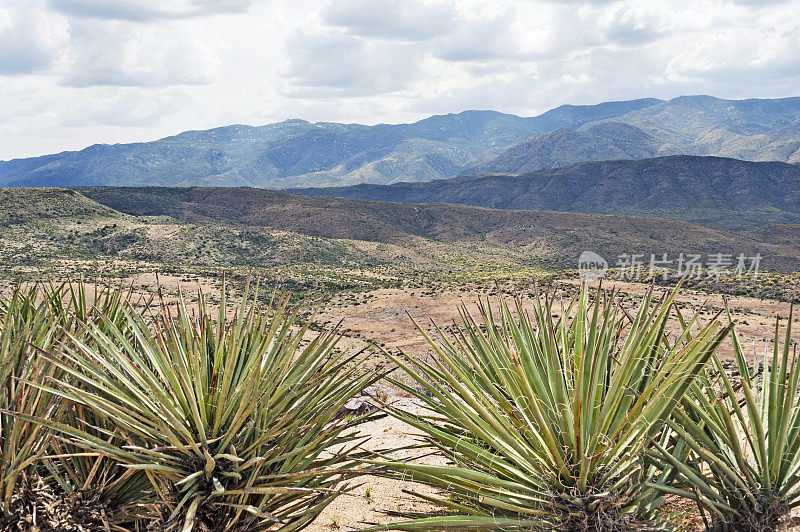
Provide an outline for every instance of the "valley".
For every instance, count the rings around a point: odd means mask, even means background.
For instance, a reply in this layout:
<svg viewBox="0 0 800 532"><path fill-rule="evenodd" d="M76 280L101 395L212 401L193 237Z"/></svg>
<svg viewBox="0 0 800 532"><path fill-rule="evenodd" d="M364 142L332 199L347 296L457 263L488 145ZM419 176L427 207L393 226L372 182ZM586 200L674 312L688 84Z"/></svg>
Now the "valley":
<svg viewBox="0 0 800 532"><path fill-rule="evenodd" d="M155 308L160 301L172 308L184 296L194 308L201 291L213 311L220 305L223 280L233 302L251 280L257 280L264 304L285 292L313 323L308 338L337 326L341 335L336 352L360 354L352 368L360 372L383 371L393 365L383 351L429 361L434 354L420 332L452 334L461 308L475 314L482 300L496 309L499 301L519 297L528 305L542 292L560 301L577 294L577 256L583 249L596 249L608 254L628 251L679 253L687 248L709 253L719 250L763 253L765 270L758 276L688 279L675 302L687 316L697 312L702 324L727 306L738 323L741 340L757 351L768 345L768 332L776 316L786 316L791 301L800 302L800 251L790 233L770 226L738 231L657 218L490 209L465 205L394 203L334 197L314 197L248 188L91 188L0 189L0 200L7 208L0 213L0 294L8 295L16 284L72 280L126 287L137 306ZM402 480L361 476L362 485L350 496L339 497L307 529L317 532L399 521L401 517L391 512L437 510L402 491L410 489L433 496L437 491ZM415 442L415 429L387 417L361 426L359 434L370 437L367 449L397 449ZM604 287L616 289L622 306L632 312L650 283L675 285L676 275L665 283L659 275L644 275L639 283L619 280L613 266ZM420 405L401 390L381 384L381 396L410 411L419 411ZM732 364L733 346L726 342L718 351L725 364ZM676 515L674 522L696 531L694 517ZM395 457L417 456L414 451L400 451ZM670 330L681 328L674 317L668 324Z"/></svg>

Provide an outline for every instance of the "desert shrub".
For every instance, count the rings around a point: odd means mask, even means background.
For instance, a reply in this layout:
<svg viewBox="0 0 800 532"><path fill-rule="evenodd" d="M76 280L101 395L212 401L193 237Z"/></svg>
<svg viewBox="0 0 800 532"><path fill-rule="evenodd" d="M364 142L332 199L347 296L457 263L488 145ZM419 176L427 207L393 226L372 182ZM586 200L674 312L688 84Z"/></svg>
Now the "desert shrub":
<svg viewBox="0 0 800 532"><path fill-rule="evenodd" d="M712 530L752 532L776 530L782 517L800 504L800 402L798 395L800 365L797 361L797 344L791 340L792 313L790 312L783 341L776 323L772 353L765 352L761 365L755 355L750 365L736 332L732 334L737 373L736 377L730 377L717 357L713 357L713 365L698 379L668 422L676 437L669 444L656 446L652 454L665 468L673 468L677 474L674 482L667 485L655 484L661 490L695 501L707 527Z"/></svg>
<svg viewBox="0 0 800 532"><path fill-rule="evenodd" d="M189 303L181 294L174 308L164 305L151 323L124 301L118 319L87 323L85 329L70 333L59 356L46 357L64 376L40 388L76 405L94 420L91 428L71 419L41 422L59 435L59 439L131 471L145 474L158 499L144 502L158 518L149 525L160 530L298 530L312 521L332 500L349 488L343 481L356 473L349 468L355 455L347 452L358 438L352 429L370 416L342 420L337 414L344 403L379 377L372 374L358 375L348 370L355 356L334 355L338 337L335 331L323 332L304 344L310 321L300 322L285 298L272 307L260 307L258 294L246 294L230 320L224 286L217 316L213 316L201 293L196 311L189 310Z"/></svg>
<svg viewBox="0 0 800 532"><path fill-rule="evenodd" d="M481 303L479 321L462 309L461 324L453 338L432 339L419 327L436 353L434 362L417 361L408 356L392 357L416 385L392 381L426 406L427 414L417 415L389 406L389 411L400 420L417 428L424 436L423 446L447 460L447 465L432 465L413 461L393 461L384 457L373 462L380 474L417 481L445 491L446 497L423 497L446 507L445 514L410 515L413 519L372 529L425 530L612 530L652 526L654 491L647 483L658 474L643 461L649 441L659 435L664 422L730 329L713 321L690 336L691 322L670 342L666 333L675 292L655 302L651 291L643 298L636 314L629 314L614 303L614 294L597 293L593 300L587 287L556 317L553 301L542 295L534 298L531 310L518 301L514 312L501 300L498 316L488 303Z"/></svg>

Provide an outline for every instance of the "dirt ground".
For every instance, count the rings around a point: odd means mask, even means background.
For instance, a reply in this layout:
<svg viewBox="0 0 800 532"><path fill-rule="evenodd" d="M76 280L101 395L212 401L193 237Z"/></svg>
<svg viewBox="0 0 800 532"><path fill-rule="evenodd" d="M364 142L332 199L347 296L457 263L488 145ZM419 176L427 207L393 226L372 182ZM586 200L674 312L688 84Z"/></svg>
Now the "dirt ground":
<svg viewBox="0 0 800 532"><path fill-rule="evenodd" d="M400 521L404 518L388 515L384 512L431 511L437 508L402 491L413 490L422 494L436 496L441 494L431 488L410 482L372 477L360 477L353 480L353 484L358 485L350 495L339 497L327 508L307 530L314 532L337 530L351 530L373 525ZM359 433L370 438L363 447L372 451L397 449L415 443L413 428L390 417L385 417L376 421L365 424L360 429ZM423 410L410 399L395 396L391 398L394 405L417 414ZM392 456L399 459L414 456L413 450L405 452L395 452ZM428 463L438 463L427 456L421 462Z"/></svg>
<svg viewBox="0 0 800 532"><path fill-rule="evenodd" d="M499 295L487 295L486 291L450 288L432 293L423 289L381 289L370 292L357 300L358 304L335 299L325 306L316 321L330 325L340 322L346 336L341 346L360 349L373 342L390 351L402 351L410 355L423 357L431 355L432 350L416 328L414 321L431 335L436 333L434 325L445 328L460 320L459 307L463 306L474 316L478 316L478 300L489 301L493 308L497 308ZM790 305L784 302L744 297L727 297L732 318L739 324L737 330L743 345L753 348L760 354L766 342L770 342L773 336L776 316L780 316L785 327ZM699 323L705 324L725 307L725 298L721 295L681 290L675 300L684 305L683 314L688 318L700 309ZM629 310L635 308L639 299L649 288L643 284L618 283L612 287L619 290L621 296L627 296L623 304ZM721 358L731 358L733 353L730 341L726 341L719 351ZM668 325L675 331L679 328L678 319L672 319ZM793 323L800 324L800 312L795 311ZM510 302L513 296L505 295L505 299ZM656 288L657 294L663 293L664 289ZM560 305L555 305L555 311L559 312ZM793 325L794 329L800 331L799 325ZM578 283L564 282L574 286Z"/></svg>

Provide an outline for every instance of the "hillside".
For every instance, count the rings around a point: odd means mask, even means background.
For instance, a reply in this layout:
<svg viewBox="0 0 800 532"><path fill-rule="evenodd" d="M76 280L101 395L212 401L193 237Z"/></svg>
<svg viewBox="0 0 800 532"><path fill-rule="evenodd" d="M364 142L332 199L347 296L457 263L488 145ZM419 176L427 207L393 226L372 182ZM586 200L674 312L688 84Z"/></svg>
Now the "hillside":
<svg viewBox="0 0 800 532"><path fill-rule="evenodd" d="M581 106L562 106L537 116L525 118L493 111L466 111L458 114L436 115L412 124L379 124L374 126L293 120L258 127L235 125L202 131L191 131L151 142L111 145L97 144L80 151L0 162L0 186L70 186L95 185L142 186L248 186L276 188L428 181L466 173L485 172L521 173L593 160L634 159L671 154L717 155L744 159L792 162L800 159L800 97L775 100L726 100L694 95L666 101L646 99Z"/></svg>
<svg viewBox="0 0 800 532"><path fill-rule="evenodd" d="M675 98L613 117L583 123L569 130L561 129L532 137L466 170L461 174L490 173L523 174L545 168L555 168L585 161L636 159L675 154L728 157L754 161L767 161L800 162L800 98L773 100L726 100L705 96Z"/></svg>
<svg viewBox="0 0 800 532"><path fill-rule="evenodd" d="M76 191L55 188L51 189L30 189L26 190L8 189L0 189L0 203L3 207L0 211L0 228L25 227L44 227L56 223L62 224L73 223L84 220L106 220L113 221L120 217L125 217L121 213L91 200Z"/></svg>
<svg viewBox="0 0 800 532"><path fill-rule="evenodd" d="M776 160L787 162L800 162L800 98L731 100L726 100L705 96L686 96L657 104L646 109L635 110L613 119L639 128L651 135L675 147L683 154L724 156L757 161Z"/></svg>
<svg viewBox="0 0 800 532"><path fill-rule="evenodd" d="M475 245L487 245L513 253L521 260L533 261L546 259L571 266L582 250L596 250L611 258L623 253L719 253L761 253L765 258L765 267L792 272L800 267L800 238L788 241L792 234L800 237L800 225L771 231L763 227L755 238L746 232L740 233L677 221L639 217L502 210L447 204L408 204L367 201L333 197L309 197L251 188L138 188L92 187L78 190L94 201L132 215L166 215L186 223L244 225L251 229L260 227L288 231L316 237L386 243L412 250L423 242L432 241L458 245L452 252L468 253Z"/></svg>
<svg viewBox="0 0 800 532"><path fill-rule="evenodd" d="M800 225L757 228L753 231L735 232L681 222L640 217L501 210L446 204L402 204L327 197L306 197L252 188L137 188L93 187L74 190L55 188L26 188L0 189L4 203L15 207L16 216L0 218L0 270L28 271L73 268L76 261L85 265L84 274L92 276L101 268L125 276L147 264L164 270L243 267L256 268L286 280L286 268L402 268L394 273L409 269L444 275L528 274L573 269L578 255L585 250L597 251L613 264L622 253L659 254L699 253L762 254L762 268L786 273L800 270ZM355 279L331 271L320 278L299 273L297 290L317 290L321 283L348 287Z"/></svg>
<svg viewBox="0 0 800 532"><path fill-rule="evenodd" d="M388 186L364 185L349 187L293 190L306 195L332 195L353 198L417 203L440 202L476 205L493 208L652 216L672 218L734 229L782 223L800 223L800 166L775 162L758 163L715 157L669 156L635 161L611 161L582 163L553 170L541 170L520 176L500 175L469 176L423 183L400 183Z"/></svg>
<svg viewBox="0 0 800 532"><path fill-rule="evenodd" d="M585 130L577 131L561 128L551 132L533 137L504 151L487 161L464 171L463 174L490 173L523 174L546 168L558 168L581 162L610 160L643 159L669 153L677 153L677 149L665 145L654 137L636 127L616 122L607 122L590 127Z"/></svg>
<svg viewBox="0 0 800 532"><path fill-rule="evenodd" d="M186 223L167 216L132 216L93 201L77 191L60 188L0 188L0 202L9 209L0 210L0 270L8 272L8 268L21 268L24 272L32 267L49 270L53 265L83 261L95 264L86 274L96 275L99 264L112 269L116 263L124 273L127 265L160 264L163 272L179 265L190 267L222 267L241 266L265 268L297 264L358 267L378 264L376 259L348 245L327 239L321 239L287 231L274 231L263 227L249 228L245 226L221 223Z"/></svg>

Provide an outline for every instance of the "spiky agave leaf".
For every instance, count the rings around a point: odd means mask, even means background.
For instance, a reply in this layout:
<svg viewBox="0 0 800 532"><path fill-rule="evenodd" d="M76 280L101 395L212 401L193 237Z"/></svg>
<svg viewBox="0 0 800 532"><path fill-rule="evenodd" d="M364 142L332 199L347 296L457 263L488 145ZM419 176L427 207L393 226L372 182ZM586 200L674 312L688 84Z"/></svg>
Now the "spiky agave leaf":
<svg viewBox="0 0 800 532"><path fill-rule="evenodd" d="M754 356L752 367L748 363L737 333L733 331L732 338L739 381L732 380L717 357L713 357L713 367L696 382L668 424L678 438L670 445L657 445L651 454L666 467L671 467L678 472L675 484L653 484L663 491L695 500L710 529L718 530L757 531L776 530L781 517L800 504L800 399L797 394L800 375L796 344L793 350L791 336L792 314L791 310L782 344L778 320L776 325L771 356L765 352L761 372Z"/></svg>
<svg viewBox="0 0 800 532"><path fill-rule="evenodd" d="M447 508L449 516L435 516L369 529L428 530L530 530L534 529L611 530L631 524L651 492L644 485L642 454L646 445L729 330L713 321L692 338L684 330L673 343L667 341L666 330L675 291L656 302L648 291L634 317L620 311L613 297L599 291L593 303L585 286L559 318L554 318L553 301L537 296L530 314L518 300L515 313L501 300L499 320L488 304L480 304L481 322L462 309L462 324L454 339L433 340L419 327L438 356L433 364L397 356L394 361L417 383L417 388L393 381L423 403L430 413L418 416L390 406L389 411L424 434L424 446L437 450L451 465L431 465L385 458L375 462L385 475L409 478L448 491L449 497L435 500Z"/></svg>
<svg viewBox="0 0 800 532"><path fill-rule="evenodd" d="M75 504L79 513L88 500L98 511L84 519L84 528L94 519L101 526L131 526L150 516L146 506L155 499L155 493L147 476L143 471L129 469L117 461L96 453L88 452L68 440L53 439L38 463L41 477L55 495L64 502L59 510L66 515ZM134 336L126 328L128 321L124 309L133 307L134 295L131 287L94 284L88 286L82 279L76 283L68 282L56 287L51 285L48 292L54 314L58 317L62 333L69 332L76 338L80 337L86 346L94 348L90 330L106 331L109 325L130 339ZM113 425L90 409L66 401L58 420L60 423L79 428L95 437L114 443ZM149 306L146 300L139 313L147 323L145 312ZM124 441L117 439L116 443L124 445ZM64 519L77 519L68 515Z"/></svg>
<svg viewBox="0 0 800 532"><path fill-rule="evenodd" d="M39 355L39 351L50 348L58 332L57 321L51 307L52 300L48 299L39 285L24 287L18 284L8 299L0 298L0 509L3 514L7 513L16 486L24 472L35 463L40 456L46 452L49 438L38 424L15 418L12 412L22 412L31 416L49 418L57 407L53 397L43 390L26 385L24 381L44 383L45 379L52 374L53 366Z"/></svg>
<svg viewBox="0 0 800 532"><path fill-rule="evenodd" d="M103 327L91 324L83 337L72 335L61 360L51 359L69 377L58 381L51 391L88 409L113 427L110 440L66 423L46 423L74 445L97 452L147 474L158 493L165 511L164 528L215 530L298 530L312 521L345 488L340 482L356 473L345 471L352 459L345 454L329 452L354 444L356 437L349 429L365 419L341 420L335 416L345 402L379 377L373 374L354 376L346 370L354 358L333 354L338 338L334 331L318 335L306 345L301 345L311 322L299 323L285 298L269 310L250 303L247 292L232 321L226 320L225 289L216 321L211 315L201 294L197 313L188 311L188 303L181 295L174 316L165 306L152 329L137 313L125 306L125 330L106 319Z"/></svg>
<svg viewBox="0 0 800 532"><path fill-rule="evenodd" d="M89 322L102 326L104 319L119 320L123 301L130 297L130 291L109 286L95 286L92 292L82 281L78 283L39 283L25 287L18 285L8 300L0 300L0 350L2 395L0 399L1 447L3 462L0 476L3 498L2 508L9 526L14 522L33 524L35 513L40 522L58 528L67 522L84 527L94 518L101 527L139 520L139 516L131 510L151 492L146 474L125 469L117 463L64 442L55 441L34 419L44 419L71 424L105 437L110 432L89 410L79 409L43 388L48 380L62 376L61 370L41 355L51 349L56 357L67 331L79 336ZM84 509L89 500L98 511L95 515Z"/></svg>

